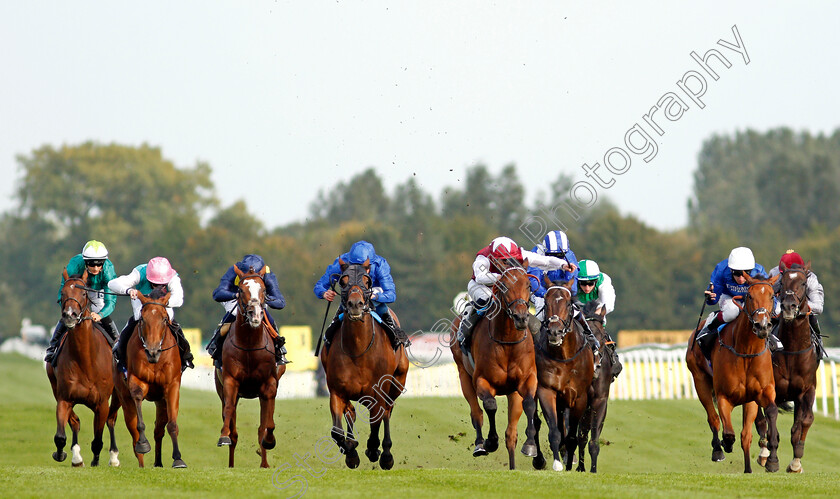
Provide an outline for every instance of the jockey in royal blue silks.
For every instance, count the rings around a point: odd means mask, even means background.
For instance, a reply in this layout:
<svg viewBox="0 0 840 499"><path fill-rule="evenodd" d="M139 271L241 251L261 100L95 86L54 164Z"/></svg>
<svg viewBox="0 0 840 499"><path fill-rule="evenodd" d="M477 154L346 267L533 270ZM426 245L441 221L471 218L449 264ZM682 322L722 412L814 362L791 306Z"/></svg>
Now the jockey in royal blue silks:
<svg viewBox="0 0 840 499"><path fill-rule="evenodd" d="M315 295L319 298L331 301L339 294L332 290L332 285L339 280L342 273L340 266L339 259L348 264L363 264L368 260L370 266L368 272L372 279L371 300L377 315L382 319L382 323L391 334L394 347L398 348L400 344L408 346L409 342L406 334L394 321L387 304L396 301L396 291L389 264L384 258L376 254L374 247L371 243L363 240L354 243L348 252L335 259L333 263L328 266L324 274L316 283L313 290ZM338 328L339 329L343 315L343 306L339 304L339 309L324 334L324 341L328 346Z"/></svg>
<svg viewBox="0 0 840 499"><path fill-rule="evenodd" d="M737 247L731 251L728 258L721 261L715 266L710 279L711 288L705 291L707 305L719 304L720 311L711 313L706 320L704 328L696 335L696 339L700 344L704 354L708 359L713 338L717 337L719 327L734 320L741 310L733 300L733 296L745 296L749 288L744 274L748 274L752 278L759 278L766 279L767 275L764 267L756 263L752 251L745 247Z"/></svg>
<svg viewBox="0 0 840 499"><path fill-rule="evenodd" d="M235 320L237 308L237 300L239 289L239 278L232 265L222 277L212 296L215 301L221 302L226 312L208 344L207 350L216 363L217 367L221 366L222 345L231 323ZM254 272L258 273L266 266L266 271L263 278L265 284L266 300L267 307L279 310L285 308L286 302L280 290L276 276L265 263L261 256L249 253L234 265L244 273ZM274 339L277 364L287 364L285 342L285 338L279 335ZM264 312L272 327L277 330L276 323L266 307Z"/></svg>
<svg viewBox="0 0 840 499"><path fill-rule="evenodd" d="M531 284L532 298L536 311L536 315L541 321L544 307L544 296L547 289L544 284L543 275L547 275L551 281L567 282L573 280L571 291L573 296L577 294L577 278L578 259L570 248L567 235L563 231L555 230L547 234L542 242L534 247L530 252L542 255L555 257L565 260L572 270L560 269L545 271L539 267L529 266L528 273Z"/></svg>

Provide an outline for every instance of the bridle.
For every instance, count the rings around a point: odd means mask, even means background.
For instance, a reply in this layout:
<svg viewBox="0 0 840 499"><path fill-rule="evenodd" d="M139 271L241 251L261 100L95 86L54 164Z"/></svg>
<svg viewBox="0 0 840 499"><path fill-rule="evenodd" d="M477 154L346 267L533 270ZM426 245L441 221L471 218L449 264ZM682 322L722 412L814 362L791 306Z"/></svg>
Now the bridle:
<svg viewBox="0 0 840 499"><path fill-rule="evenodd" d="M755 318L756 315L767 315L769 319L770 314L765 307L756 308L752 312L748 312L749 303L753 303L754 299L749 291L754 287L763 285L771 288L771 294L773 294L773 287L770 283L764 282L757 282L750 285L744 298L744 306L742 307L736 303L737 306L748 313L748 318L752 327L753 332L755 333L756 328L760 327L759 322Z"/></svg>
<svg viewBox="0 0 840 499"><path fill-rule="evenodd" d="M79 318L73 327L77 326L82 322L86 320L92 320L92 317L90 313L90 302L84 280L78 277L70 277L65 282L65 287L72 281L77 281L82 283L82 285L78 286L74 284L69 285L70 288L77 288L83 290L84 302L84 306L77 298L70 296L62 296L61 305L62 312L63 311L67 302L72 301L78 305L80 310Z"/></svg>
<svg viewBox="0 0 840 499"><path fill-rule="evenodd" d="M140 318L138 322L139 329L138 334L139 337L144 350L149 351L149 349L144 332L144 325L146 322L142 314L143 310L147 307L156 306L163 308L163 317L162 321L167 331L170 331L170 322L167 307L161 303L147 302L141 306L140 314ZM167 335L163 333L160 340L155 346L155 350L158 350L162 352L170 349L177 345L176 341L172 346L166 348L162 348L162 344Z"/></svg>
<svg viewBox="0 0 840 499"><path fill-rule="evenodd" d="M500 286L502 279L509 272L517 270L523 272L525 278L527 279L527 274L524 268L516 266L518 267L509 267L502 272L501 277L494 286L494 289L499 289L501 297L501 301L504 309L509 318L514 319L515 317L514 307L521 304L528 306L528 300L521 298L517 298L512 301L508 301L506 294L507 289L503 286L505 285Z"/></svg>
<svg viewBox="0 0 840 499"><path fill-rule="evenodd" d="M347 267L342 273L338 281L341 291L341 304L345 311L349 309L347 303L351 295L355 293L361 294L363 298L363 312L361 317L353 318L347 312L345 315L348 319L356 321L364 321L364 314L369 313L371 308L372 284L372 279L362 265L354 264ZM344 280L345 276L347 279L346 284Z"/></svg>
<svg viewBox="0 0 840 499"><path fill-rule="evenodd" d="M796 301L795 314L796 318L806 314L800 314L800 309L801 311L803 301L807 298L807 289L805 284L803 284L801 296L795 291L786 289L782 289L784 294L784 298L793 297ZM807 283L808 272L798 268L796 269L786 269L783 275L788 275L789 271L790 272L802 273L805 277L806 283Z"/></svg>
<svg viewBox="0 0 840 499"><path fill-rule="evenodd" d="M264 314L265 312L265 293L266 285L263 277L256 273L252 272L240 278L239 287L239 291L237 299L237 304L238 314L242 315L249 323L251 318L251 310L248 308L252 301L257 301ZM261 283L261 295L256 299L252 294L248 300L245 300L243 288L247 280L252 280L257 278Z"/></svg>
<svg viewBox="0 0 840 499"><path fill-rule="evenodd" d="M548 306L547 299L543 309L545 317L544 317L542 325L546 331L550 331L550 326L556 323L560 323L562 325L558 337L559 343L557 344L561 346L566 334L572 330L573 322L572 297L571 292L568 288L561 286L553 285L548 288L544 296L547 297L552 290L561 290L568 294L567 307L568 312L566 320L561 320L557 314L548 315ZM555 300L559 301L559 297Z"/></svg>

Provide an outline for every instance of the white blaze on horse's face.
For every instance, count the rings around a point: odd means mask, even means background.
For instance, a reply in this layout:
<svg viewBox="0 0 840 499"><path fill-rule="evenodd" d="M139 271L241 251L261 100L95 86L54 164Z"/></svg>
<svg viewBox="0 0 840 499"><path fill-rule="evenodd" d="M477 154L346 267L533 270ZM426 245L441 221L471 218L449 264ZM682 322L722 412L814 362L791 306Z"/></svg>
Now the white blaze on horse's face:
<svg viewBox="0 0 840 499"><path fill-rule="evenodd" d="M248 290L251 297L249 301L246 316L251 327L258 327L262 321L262 307L259 299L261 287L256 280L250 280L244 283Z"/></svg>

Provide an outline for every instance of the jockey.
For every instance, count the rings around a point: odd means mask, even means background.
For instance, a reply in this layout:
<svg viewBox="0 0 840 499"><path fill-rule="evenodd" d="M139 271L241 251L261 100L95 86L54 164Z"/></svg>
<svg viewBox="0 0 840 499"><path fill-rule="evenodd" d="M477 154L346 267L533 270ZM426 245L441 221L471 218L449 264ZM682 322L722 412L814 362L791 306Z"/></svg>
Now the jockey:
<svg viewBox="0 0 840 499"><path fill-rule="evenodd" d="M549 280L567 282L575 278L578 265L578 261L574 253L570 248L567 235L563 231L555 230L547 234L542 242L534 247L531 252L540 255L551 256L566 260L572 270L557 269L547 272ZM541 319L543 314L544 298L546 291L543 280L543 269L529 265L528 272L531 281L532 299L537 312L536 316ZM573 296L577 293L577 284L574 280L571 290Z"/></svg>
<svg viewBox="0 0 840 499"><path fill-rule="evenodd" d="M88 274L87 287L97 290L104 290L107 286L108 281L116 276L114 266L108 258L108 252L104 244L96 240L90 240L84 246L82 252L71 258L66 267L69 276L82 275L86 269ZM110 337L109 341L112 345L117 336L116 326L110 316L116 306L116 296L88 290L88 297L90 301L90 310L93 321L101 324ZM55 327L54 332L46 352L45 361L53 363L55 359L55 353L59 340L66 330L66 328L60 319ZM58 297L59 304L61 299L61 290L65 282L63 275Z"/></svg>
<svg viewBox="0 0 840 499"><path fill-rule="evenodd" d="M823 287L819 282L817 276L814 272L809 270L807 275L806 288L806 296L811 313L808 314L809 322L814 333L820 359L826 355L821 336L821 332L818 320L818 315L821 314L824 308L824 294ZM781 258L778 266L770 270L769 275L771 278L781 273L781 268L790 269L793 264L797 264L804 267L804 262L801 256L790 248ZM773 321L777 322L780 313L781 301L777 300L774 312L776 316ZM775 334L777 327L773 328L774 339L778 340ZM778 281L779 286L782 281Z"/></svg>
<svg viewBox="0 0 840 499"><path fill-rule="evenodd" d="M141 293L147 296L156 288L164 287L171 293L166 308L170 321L170 327L176 339L180 354L182 372L188 367L193 368L193 356L180 324L174 320L174 309L184 304L184 293L179 276L166 257L155 257L145 264L138 265L129 274L118 277L109 281L108 286L113 293L126 294L131 297L133 312L120 334L119 340L114 349L119 369L124 373L126 372L126 351L128 342L141 315L142 304L137 297Z"/></svg>
<svg viewBox="0 0 840 499"><path fill-rule="evenodd" d="M604 310L604 325L606 325L606 315L612 312L615 307L616 292L612 284L610 276L600 271L598 264L592 260L584 259L579 262L580 266L577 278L578 291L574 298L575 304L582 308L590 303L596 304L594 311L597 315ZM615 379L623 369L616 351L615 344L608 332L604 327L604 332L606 336L606 345L612 361L612 375Z"/></svg>
<svg viewBox="0 0 840 499"><path fill-rule="evenodd" d="M696 335L695 340L699 342L704 355L708 358L713 338L717 337L720 326L730 322L738 316L740 309L733 301L733 296L745 295L749 287L746 283L745 273L754 278L767 278L764 267L756 263L752 251L746 247L737 247L732 250L727 258L717 264L711 275L711 288L705 291L707 305L719 304L720 311L711 313L707 318L703 329Z"/></svg>
<svg viewBox="0 0 840 499"><path fill-rule="evenodd" d="M370 265L368 272L372 279L372 293L370 297L376 312L382 318L382 323L391 334L393 338L394 347L398 348L400 344L408 346L409 342L407 335L394 321L387 304L396 301L396 291L389 264L386 259L376 254L373 245L367 241L361 240L352 245L349 252L343 254L327 267L325 273L316 283L313 290L317 297L332 302L338 294L331 289L332 285L339 280L342 273L340 266L339 259L349 264L363 264L368 260ZM329 345L335 333L339 329L341 322L340 316L344 309L341 303L333 320L327 328L324 334L324 342Z"/></svg>
<svg viewBox="0 0 840 499"><path fill-rule="evenodd" d="M574 269L565 259L524 250L509 237L497 237L487 246L477 252L473 265L473 275L467 287L471 302L463 313L457 336L463 351L468 351L472 332L484 308L489 304L493 297L492 287L501 277L502 272L494 262L511 258L522 264L526 258L531 266L547 271L564 270L570 272ZM585 321L579 316L578 321L583 327L595 353L599 345ZM596 357L598 366L601 358Z"/></svg>
<svg viewBox="0 0 840 499"><path fill-rule="evenodd" d="M215 301L221 302L226 312L210 340L207 347L208 352L214 360L216 367L221 368L221 362L222 346L227 333L237 314L237 301L239 289L239 277L231 265L222 277L212 296ZM261 256L254 254L247 254L234 266L244 273L254 272L258 273L265 267L266 271L263 278L265 284L266 302L267 307L279 310L286 306L286 302L280 290L276 276L265 263ZM285 356L287 352L284 337L277 335L274 340L276 363L281 366L289 363ZM264 312L272 328L277 332L277 325L266 307Z"/></svg>

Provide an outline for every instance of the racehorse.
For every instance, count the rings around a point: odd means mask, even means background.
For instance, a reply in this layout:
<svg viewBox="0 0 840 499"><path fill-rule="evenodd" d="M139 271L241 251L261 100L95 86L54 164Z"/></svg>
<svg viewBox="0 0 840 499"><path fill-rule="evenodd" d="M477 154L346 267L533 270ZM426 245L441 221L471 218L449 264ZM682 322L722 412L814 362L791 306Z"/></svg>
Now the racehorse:
<svg viewBox="0 0 840 499"><path fill-rule="evenodd" d="M110 435L110 466L119 466L118 453L114 432L114 426L119 405L115 399L109 409L109 398L113 396L114 386L111 370L113 359L110 346L102 333L94 328L90 310L90 303L86 287L88 275L86 269L81 276L69 276L65 268L63 274L65 282L61 290L61 320L67 329L61 353L57 358L55 368L47 362L46 370L57 405L56 409L57 429L54 439L56 450L52 455L54 461L63 462L68 455L63 450L66 444L65 427L69 421L72 432L72 466L79 467L84 465L78 442L80 422L74 411L75 404L83 404L94 412L94 438L90 446L94 457L90 466L98 466L100 452L103 446L102 433L107 422Z"/></svg>
<svg viewBox="0 0 840 499"><path fill-rule="evenodd" d="M741 311L735 320L727 325L719 334L717 344L712 347L710 367L694 338L699 329L694 331L689 339L686 360L688 368L692 374L697 394L707 413L708 422L712 433L712 461L720 461L724 459L723 451L731 452L735 439L731 418L732 409L738 405L743 405L743 426L741 434L741 444L745 460L745 473L751 473L750 458L750 447L752 439L752 428L759 406L763 407L769 423L768 442L769 456L765 466L768 471L778 471L779 466L777 452L779 437L776 425L778 410L775 402L776 394L771 357L767 342L771 327L770 315L773 307L773 285L780 276L767 280L746 276L746 283L749 287L743 298L743 305L735 301ZM718 434L722 419L723 426L722 448ZM715 411L715 400L719 416Z"/></svg>
<svg viewBox="0 0 840 499"><path fill-rule="evenodd" d="M806 284L810 270L810 261L804 267L794 263L790 269L781 268L781 294L780 298L782 315L779 327L779 338L783 345L783 349L773 353L773 369L776 388L776 403L794 401L794 420L791 432L791 442L795 455L787 468L787 472L802 473L801 459L803 455L806 436L814 420L813 405L815 400L816 374L820 359L812 339L809 319L810 309L808 305ZM766 443L767 424L764 414L760 410L756 422L762 450L758 461L760 465L764 465L768 454Z"/></svg>
<svg viewBox="0 0 840 499"><path fill-rule="evenodd" d="M581 328L574 318L571 289L574 279L564 282L553 282L544 274L546 289L542 333L536 340L536 363L538 383L537 393L548 427L550 445L554 458L553 467L554 471L562 471L564 466L560 459L559 449L561 442L565 445L565 470L571 470L576 447L583 449L584 442L578 432L579 424L588 406L588 397L594 374L594 358ZM545 460L539 448L537 432L537 455L533 461L534 468L540 469L545 466ZM579 460L579 469L582 469L582 460ZM568 415L568 427L564 422Z"/></svg>
<svg viewBox="0 0 840 499"><path fill-rule="evenodd" d="M330 407L332 418L331 436L345 456L345 463L350 468L357 468L360 464L355 433L356 413L352 401L359 401L370 413L364 417L370 422L371 431L365 454L371 462L379 460L380 468L387 470L393 468L394 460L391 450L390 421L396 398L404 392L409 362L403 344L394 352L390 339L381 325L371 314L371 296L372 280L368 273L370 268L369 259L362 264L349 264L339 259L341 274L338 283L341 289L341 303L344 309L344 319L330 346L321 351L320 358L326 374L327 385L330 395ZM379 428L384 421L384 430L381 454L379 448ZM347 422L347 438L343 429L342 418ZM397 317L391 310L395 323L399 324Z"/></svg>
<svg viewBox="0 0 840 499"><path fill-rule="evenodd" d="M528 302L530 294L530 283L526 272L527 260L521 264L513 260L496 262L499 267L504 269L499 280L493 287L493 297L483 318L475 325L472 337L472 355L475 361L473 366L462 353L458 342L453 342L451 349L458 370L462 393L470 406L471 420L476 432L474 456L483 456L498 449L498 437L495 420L497 395L508 395L508 425L505 433L510 469L515 469L515 448L517 441L517 424L524 409L527 419L526 440L520 452L529 457L537 457L535 418L537 382L533 337L528 334ZM482 436L483 415L477 399L481 400L490 422L487 441ZM453 338L457 333L460 319L455 319L452 328Z"/></svg>
<svg viewBox="0 0 840 499"><path fill-rule="evenodd" d="M597 473L597 461L600 450L600 437L607 412L607 406L613 377L611 375L613 364L612 356L607 351L608 336L604 327L606 311L602 306L600 312L597 311L598 305L596 301L590 301L581 311L587 320L594 335L600 344L601 374L598 378L593 379L588 392L588 406L580 425L578 471L585 471L583 444L588 441L588 448L591 460L590 472Z"/></svg>
<svg viewBox="0 0 840 499"><path fill-rule="evenodd" d="M276 444L274 433L274 411L278 382L286 369L285 365L276 366L274 344L267 329L269 325L265 311L266 289L264 279L266 266L257 273L251 268L247 274L234 265L234 269L239 279L239 289L237 301L237 316L222 347L222 370L215 370L216 390L221 400L223 425L217 446L229 446L229 467L234 467L234 454L238 439L236 424L236 407L240 398L260 398L260 422L258 432L258 442L262 468L268 468L267 451L274 448Z"/></svg>
<svg viewBox="0 0 840 499"><path fill-rule="evenodd" d="M171 323L166 307L171 293L164 287L159 287L152 290L148 297L141 293L137 295L142 305L139 319L128 341L126 353L127 379L123 377L115 363L113 371L114 381L123 407L125 422L131 435L135 453L140 467L144 467L144 454L152 450L145 434L145 425L142 413L142 401L147 400L155 402L156 414L154 433L155 443L155 467L162 467L162 442L165 429L169 433L173 446L173 468L185 468L178 445L178 417L181 374L181 360L175 337L171 330Z"/></svg>

